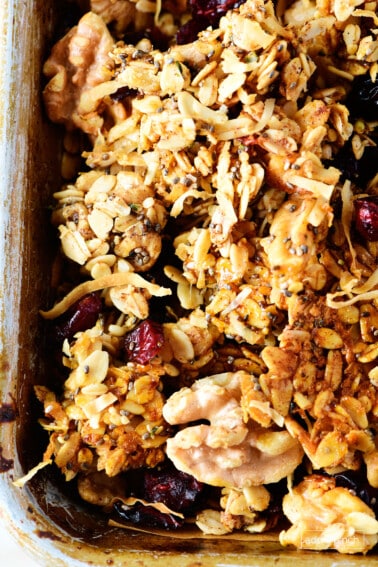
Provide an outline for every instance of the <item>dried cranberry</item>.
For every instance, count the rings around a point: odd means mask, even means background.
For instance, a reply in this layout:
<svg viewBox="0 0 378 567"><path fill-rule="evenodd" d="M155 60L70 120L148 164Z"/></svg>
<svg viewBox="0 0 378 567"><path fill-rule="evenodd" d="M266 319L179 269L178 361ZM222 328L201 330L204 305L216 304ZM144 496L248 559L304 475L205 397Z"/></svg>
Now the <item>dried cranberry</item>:
<svg viewBox="0 0 378 567"><path fill-rule="evenodd" d="M176 35L176 42L180 45L193 42L196 40L199 33L200 32L208 27L208 20L205 18L199 16L191 19L183 25L181 26Z"/></svg>
<svg viewBox="0 0 378 567"><path fill-rule="evenodd" d="M194 510L201 502L205 491L205 485L190 475L183 472L179 471L172 466L158 468L147 470L144 476L143 487L143 498L151 502L159 502L163 503L169 508L177 512L187 513Z"/></svg>
<svg viewBox="0 0 378 567"><path fill-rule="evenodd" d="M355 227L362 237L369 241L378 241L378 196L370 196L357 199L354 201L355 213Z"/></svg>
<svg viewBox="0 0 378 567"><path fill-rule="evenodd" d="M227 11L238 7L246 1L244 0L190 0L189 5L192 13L195 17L199 16L203 16L207 18L209 24L213 25L214 23L219 21L220 17L224 15Z"/></svg>
<svg viewBox="0 0 378 567"><path fill-rule="evenodd" d="M124 347L128 360L143 364L147 364L152 358L158 354L164 343L164 336L162 327L159 323L146 319L141 323L132 331L125 336L124 343Z"/></svg>
<svg viewBox="0 0 378 567"><path fill-rule="evenodd" d="M78 301L67 310L65 314L58 318L54 331L55 338L59 341L66 339L70 339L78 332L83 331L92 327L96 324L99 315L102 309L102 301L100 297L97 293L92 293L87 295Z"/></svg>
<svg viewBox="0 0 378 567"><path fill-rule="evenodd" d="M148 528L153 528L171 530L177 529L182 526L184 522L183 519L171 514L165 514L150 506L145 506L141 503L137 503L133 506L128 506L119 501L114 504L114 510L120 517L128 522Z"/></svg>
<svg viewBox="0 0 378 567"><path fill-rule="evenodd" d="M182 44L191 42L195 40L199 32L205 29L209 26L216 27L218 24L221 17L226 14L227 11L238 7L246 1L244 0L190 0L189 7L192 14L192 19L190 20L180 28L176 36L177 43Z"/></svg>

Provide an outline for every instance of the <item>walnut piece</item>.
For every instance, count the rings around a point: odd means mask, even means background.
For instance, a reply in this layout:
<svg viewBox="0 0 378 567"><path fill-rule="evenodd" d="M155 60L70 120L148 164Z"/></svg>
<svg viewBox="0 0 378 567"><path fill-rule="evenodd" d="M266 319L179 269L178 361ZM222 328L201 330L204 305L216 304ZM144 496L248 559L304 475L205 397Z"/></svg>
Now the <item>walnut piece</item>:
<svg viewBox="0 0 378 567"><path fill-rule="evenodd" d="M62 123L69 131L79 127L86 133L97 132L98 124L98 115L95 120L84 120L79 116L77 111L80 101L81 93L111 78L113 65L109 53L113 47L113 40L102 18L93 13L89 12L82 17L77 26L71 29L53 48L50 56L44 64L44 75L50 79L43 92L44 100L48 116L53 122Z"/></svg>
<svg viewBox="0 0 378 567"><path fill-rule="evenodd" d="M203 419L210 420L210 425L201 424L187 427L178 432L176 436L167 440L167 454L177 468L192 475L197 479L210 485L241 488L277 482L292 472L301 461L303 454L301 447L287 432L277 431L261 427L251 420L244 422L242 408L240 404L241 393L240 382L247 373L241 371L234 373L224 373L197 380L191 388L184 388L171 396L164 405L163 412L164 418L171 424L183 424ZM274 443L275 436L285 434L285 443ZM267 439L267 435L273 439L271 443Z"/></svg>
<svg viewBox="0 0 378 567"><path fill-rule="evenodd" d="M91 0L91 10L95 13L102 17L106 24L114 23L114 30L116 35L118 35L125 31L133 22L135 17L136 7L135 2L128 0Z"/></svg>

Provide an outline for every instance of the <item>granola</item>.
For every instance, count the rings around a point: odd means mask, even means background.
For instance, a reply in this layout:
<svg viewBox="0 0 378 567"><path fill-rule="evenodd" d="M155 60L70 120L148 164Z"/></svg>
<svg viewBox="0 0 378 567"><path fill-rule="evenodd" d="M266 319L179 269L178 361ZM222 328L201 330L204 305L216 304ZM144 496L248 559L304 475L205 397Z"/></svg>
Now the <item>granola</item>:
<svg viewBox="0 0 378 567"><path fill-rule="evenodd" d="M178 469L219 490L219 508L202 508L196 522L205 533L224 534L234 530L263 531L273 528L269 508L276 483L290 479L282 510L293 526L279 535L282 545L356 553L369 551L378 542L378 526L373 509L346 488L336 487L337 473L357 470L373 490L378 488L378 408L377 385L378 329L377 244L356 233L354 200L378 192L378 175L362 185L340 168L338 157L349 145L356 162L375 146L378 114L366 120L350 111L348 101L355 81L367 76L373 85L378 80L377 1L297 0L287 6L267 0L246 0L188 43L176 43L174 34L188 19L186 3L172 3L93 0L91 11L54 48L44 67L48 82L43 95L50 119L67 127L62 172L67 181L55 196L56 206L52 216L67 264L77 266L77 286L63 281L55 307L41 313L50 320L63 315L88 293L97 292L103 302L96 323L63 340L63 361L68 373L61 396L41 386L35 391L44 408L43 426L51 433L44 461L54 460L69 481L77 477L83 498L104 505L95 486L106 486L106 504L119 497L119 485L108 481L134 468L156 467L170 458ZM163 339L148 364L139 362L136 353L125 355L125 337L148 318L159 318ZM168 49L158 49L147 35L134 45L121 39L133 17L138 31L147 25L137 12L170 37ZM87 170L74 175L81 133L87 134L90 144L82 153ZM311 538L315 517L321 519L316 537Z"/></svg>

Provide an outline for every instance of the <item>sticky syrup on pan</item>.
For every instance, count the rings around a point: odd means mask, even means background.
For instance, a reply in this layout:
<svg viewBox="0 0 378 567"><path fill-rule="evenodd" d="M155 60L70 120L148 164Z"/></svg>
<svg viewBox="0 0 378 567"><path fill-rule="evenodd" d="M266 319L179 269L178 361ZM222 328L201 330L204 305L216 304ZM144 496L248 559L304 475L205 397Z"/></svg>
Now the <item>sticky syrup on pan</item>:
<svg viewBox="0 0 378 567"><path fill-rule="evenodd" d="M14 421L16 418L16 411L13 403L2 403L0 406L0 424L7 423Z"/></svg>
<svg viewBox="0 0 378 567"><path fill-rule="evenodd" d="M16 418L16 411L13 402L11 403L2 403L0 406L0 424L8 423L14 421ZM3 455L3 449L0 445L0 473L6 472L13 468L13 459L6 459Z"/></svg>

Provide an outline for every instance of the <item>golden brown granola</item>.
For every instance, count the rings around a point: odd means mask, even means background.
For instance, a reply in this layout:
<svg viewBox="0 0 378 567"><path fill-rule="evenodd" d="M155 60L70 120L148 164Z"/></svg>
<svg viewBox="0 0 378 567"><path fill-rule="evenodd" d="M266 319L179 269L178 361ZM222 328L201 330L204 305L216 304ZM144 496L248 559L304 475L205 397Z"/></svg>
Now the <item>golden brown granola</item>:
<svg viewBox="0 0 378 567"><path fill-rule="evenodd" d="M92 10L53 50L43 69L49 80L43 95L51 119L88 134L92 145L83 154L89 170L68 181L55 196L54 224L58 227L63 255L79 266L83 282L44 316L52 319L90 291L100 290L109 315L62 346L69 373L61 398L42 387L36 392L43 403L50 440L44 459L53 458L69 480L78 474L83 497L93 501L93 488L85 473L103 471L110 477L134 467L158 465L168 455L178 468L211 485L223 487L219 510L203 510L196 522L204 532L220 534L237 529L259 532L268 528L269 485L291 475L302 460L320 475L309 476L284 497L284 512L294 526L280 535L281 544L314 549L335 548L344 553L366 552L377 543L378 527L372 510L346 489L337 489L327 475L366 467L369 484L378 489L378 412L377 381L378 278L376 242L353 242L353 201L363 190L342 176L332 160L347 142L351 142L356 160L362 157L378 121L352 121L345 100L355 77L368 74L374 82L378 76L377 0L296 0L288 6L262 0L248 0L221 18L218 29L208 28L193 42L160 51L145 37L135 46L113 38L105 24L116 21L116 35L129 24L128 10L151 11L152 2L92 2ZM149 317L151 297L172 293L148 279L149 272L161 259L182 311L163 324L164 346L147 365L121 361L121 339L141 321ZM154 22L176 29L157 2ZM176 261L164 253L166 234L171 235ZM321 533L313 535L312 515L322 513ZM165 399L164 378L175 381L175 394ZM75 133L64 139L67 152L75 146ZM365 191L377 194L377 176ZM64 172L68 178L73 169L64 161ZM205 418L207 425L190 425ZM128 6L119 19L121 3ZM176 435L170 426L179 424Z"/></svg>

